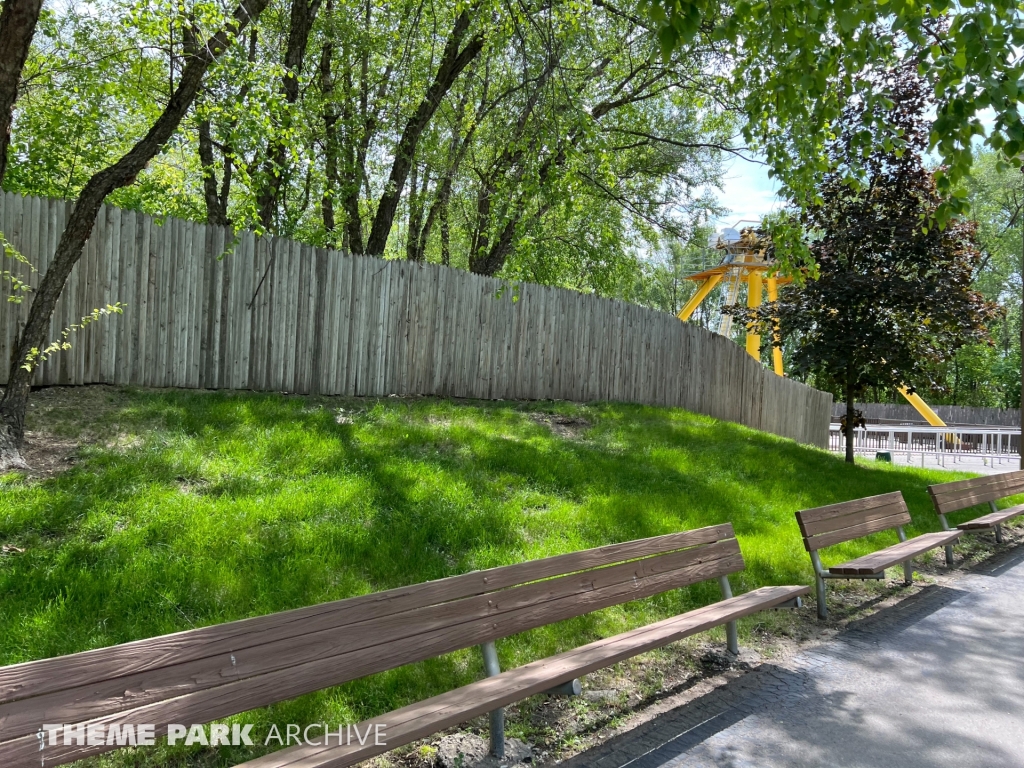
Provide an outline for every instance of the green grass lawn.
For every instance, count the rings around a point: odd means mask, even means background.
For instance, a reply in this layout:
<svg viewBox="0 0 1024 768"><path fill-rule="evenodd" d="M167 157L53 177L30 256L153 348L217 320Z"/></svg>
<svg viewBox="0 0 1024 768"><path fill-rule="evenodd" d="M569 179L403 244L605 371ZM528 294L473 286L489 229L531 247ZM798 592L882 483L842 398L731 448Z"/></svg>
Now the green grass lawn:
<svg viewBox="0 0 1024 768"><path fill-rule="evenodd" d="M870 462L852 467L826 452L684 411L614 404L494 403L416 399L363 400L93 388L66 391L58 403L42 394L30 413L29 428L88 441L71 470L41 482L8 475L0 486L0 543L25 550L0 557L0 664L31 660L326 601L502 564L724 522L735 525L748 570L732 580L736 593L767 584L812 583L811 569L794 520L795 510L901 489L914 516L913 533L938 529L925 487L961 476ZM246 717L245 722L351 722L476 679L482 672L478 653L467 651L308 696ZM702 585L538 630L498 644L504 665L517 664L717 599L717 585ZM108 756L91 762L114 765L220 765L241 753L149 749L144 754ZM892 532L828 551L825 560L853 557L897 540ZM553 415L579 422L554 428L543 420Z"/></svg>

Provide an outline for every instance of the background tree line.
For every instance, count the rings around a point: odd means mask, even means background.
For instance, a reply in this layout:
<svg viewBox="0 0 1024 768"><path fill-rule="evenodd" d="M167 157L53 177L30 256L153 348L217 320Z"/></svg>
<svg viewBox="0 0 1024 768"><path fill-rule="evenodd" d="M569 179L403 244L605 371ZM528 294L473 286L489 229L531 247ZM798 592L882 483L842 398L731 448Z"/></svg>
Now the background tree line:
<svg viewBox="0 0 1024 768"><path fill-rule="evenodd" d="M714 95L713 75L720 63L712 45L693 47L662 59L649 22L630 3L429 3L422 0L273 0L245 36L212 66L193 107L162 154L111 200L124 207L281 235L354 253L440 262L485 275L501 275L625 296L642 276L642 258L660 238L686 237L717 208L711 191L720 178L722 155L735 146L736 111ZM95 171L123 152L174 88L196 42L194 26L177 5L100 0L44 9L25 71L5 188L26 194L73 198Z"/></svg>

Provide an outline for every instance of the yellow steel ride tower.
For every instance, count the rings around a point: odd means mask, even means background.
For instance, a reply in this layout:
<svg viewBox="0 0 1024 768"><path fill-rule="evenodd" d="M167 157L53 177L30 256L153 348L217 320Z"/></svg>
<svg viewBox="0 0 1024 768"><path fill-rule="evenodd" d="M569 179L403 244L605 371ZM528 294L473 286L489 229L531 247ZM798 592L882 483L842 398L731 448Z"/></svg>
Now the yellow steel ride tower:
<svg viewBox="0 0 1024 768"><path fill-rule="evenodd" d="M697 290L678 314L680 320L687 321L696 309L719 283L724 283L726 289L723 304L727 307L735 305L742 285L747 285L747 307L754 308L760 305L765 284L770 302L776 300L778 285L791 282L791 278L779 277L772 262L765 256L769 241L759 236L753 228L748 227L740 231L728 227L717 238L714 248L724 251L721 263L717 266L689 276L684 279L698 282ZM760 360L760 335L748 331L746 338L746 351L755 359ZM783 375L783 362L781 348L773 346L773 370L778 375ZM718 330L720 334L730 337L733 315L723 313Z"/></svg>
<svg viewBox="0 0 1024 768"><path fill-rule="evenodd" d="M777 300L778 285L791 282L791 278L778 275L773 263L766 255L770 240L758 234L752 226L741 229L726 228L718 235L713 244L716 249L724 252L721 263L717 266L683 278L698 283L697 290L678 314L679 319L685 322L719 283L724 283L726 288L723 303L725 307L734 306L739 296L741 284L747 286L747 307L756 309L762 302L762 293L766 284L769 302ZM930 425L947 426L921 397L900 386L900 392ZM760 361L760 335L747 330L745 350L756 360ZM778 376L783 376L783 360L781 348L773 344L773 370ZM718 332L727 337L731 336L732 314L722 313Z"/></svg>

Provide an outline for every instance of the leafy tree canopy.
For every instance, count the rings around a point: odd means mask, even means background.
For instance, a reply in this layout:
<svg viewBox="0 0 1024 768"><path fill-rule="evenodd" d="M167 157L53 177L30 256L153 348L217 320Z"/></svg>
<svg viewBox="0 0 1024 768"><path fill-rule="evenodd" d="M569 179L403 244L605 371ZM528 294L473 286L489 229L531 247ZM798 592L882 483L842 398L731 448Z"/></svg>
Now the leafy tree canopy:
<svg viewBox="0 0 1024 768"><path fill-rule="evenodd" d="M701 40L663 60L648 20L633 1L611 6L601 2L424 4L416 0L271 0L259 20L215 63L182 126L132 185L113 192L109 200L119 206L270 233L359 253L440 262L476 272L626 297L646 266L644 257L669 239L686 238L720 209L712 192L722 176L722 160L738 143L736 110L713 93L720 55ZM43 10L15 116L6 189L28 194L73 198L96 171L127 150L145 130L177 81L194 45L196 4L133 0L78 0Z"/></svg>
<svg viewBox="0 0 1024 768"><path fill-rule="evenodd" d="M872 169L862 160L872 153L923 149L890 118L894 93L872 74L904 63L913 67L934 99L934 114L923 124L926 148L937 152L943 165L935 175L936 189L942 200L933 213L940 226L965 210L963 182L971 167L976 143L980 140L1019 167L1024 138L1020 109L1024 86L1024 21L1018 0L823 0L736 0L648 0L647 12L657 25L663 55L703 40L717 47L728 62L722 69L718 87L743 103L746 141L763 152L785 195L805 207L823 202L818 182L836 166L829 150L841 125L850 151L844 159L846 178L867 184ZM851 102L859 105L856 125L844 118L844 111ZM995 120L987 134L981 120L987 110Z"/></svg>
<svg viewBox="0 0 1024 768"><path fill-rule="evenodd" d="M871 387L908 387L941 386L935 372L963 345L988 341L988 325L1000 314L997 306L972 287L983 258L976 241L976 224L959 217L949 220L943 229L920 225L933 218L942 201L932 172L920 156L929 143L925 115L929 105L926 86L908 66L870 79L893 100L886 120L901 133L904 151L880 149L864 156L856 136L863 122L864 104L849 106L842 114L837 135L827 148L833 170L826 174L814 202L802 216L810 237L810 251L818 266L818 278L786 291L756 316L763 334L771 339L774 321L789 349L794 374L813 377L818 385L840 391L847 405L851 430L853 403ZM850 186L846 171L854 163L864 173L863 185ZM852 462L852 442L847 457Z"/></svg>

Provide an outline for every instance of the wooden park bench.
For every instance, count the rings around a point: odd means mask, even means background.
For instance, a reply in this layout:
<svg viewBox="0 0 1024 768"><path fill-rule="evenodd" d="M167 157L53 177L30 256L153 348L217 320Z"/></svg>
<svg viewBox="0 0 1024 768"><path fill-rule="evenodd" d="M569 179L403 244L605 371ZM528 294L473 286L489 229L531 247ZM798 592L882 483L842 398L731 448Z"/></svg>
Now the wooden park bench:
<svg viewBox="0 0 1024 768"><path fill-rule="evenodd" d="M933 549L951 544L961 535L962 531L941 531L907 539L903 527L912 521L901 492L889 493L796 512L796 517L815 572L818 613L819 618L827 618L825 579L883 579L885 569L900 563L904 564L904 580L909 585L912 581L912 558ZM830 567L826 570L822 565L819 555L821 549L894 528L897 532L899 543L859 558Z"/></svg>
<svg viewBox="0 0 1024 768"><path fill-rule="evenodd" d="M100 726L154 724L157 738L166 734L169 724L202 724L465 648L481 645L487 678L358 724L361 732L380 724L383 746L371 739L327 746L294 745L243 764L249 768L348 766L491 711L493 750L504 749L502 706L573 682L579 676L705 630L725 624L729 651L737 652L736 620L764 609L797 605L807 586L767 586L733 598L727 576L745 567L731 524L724 524L490 569L333 602L74 654L0 668L0 767L44 768L119 748L108 744L49 743L45 725ZM719 580L722 601L503 672L498 667L494 640L591 612L711 579Z"/></svg>
<svg viewBox="0 0 1024 768"><path fill-rule="evenodd" d="M1004 498L1024 493L1024 470L1002 474L932 485L928 487L934 506L944 530L950 530L946 515L981 504L987 503L991 513L957 524L957 529L964 532L994 529L996 543L1002 543L1002 524L1012 518L1024 514L1024 503L999 510L994 502ZM952 566L952 549L948 546L946 552L947 563Z"/></svg>

